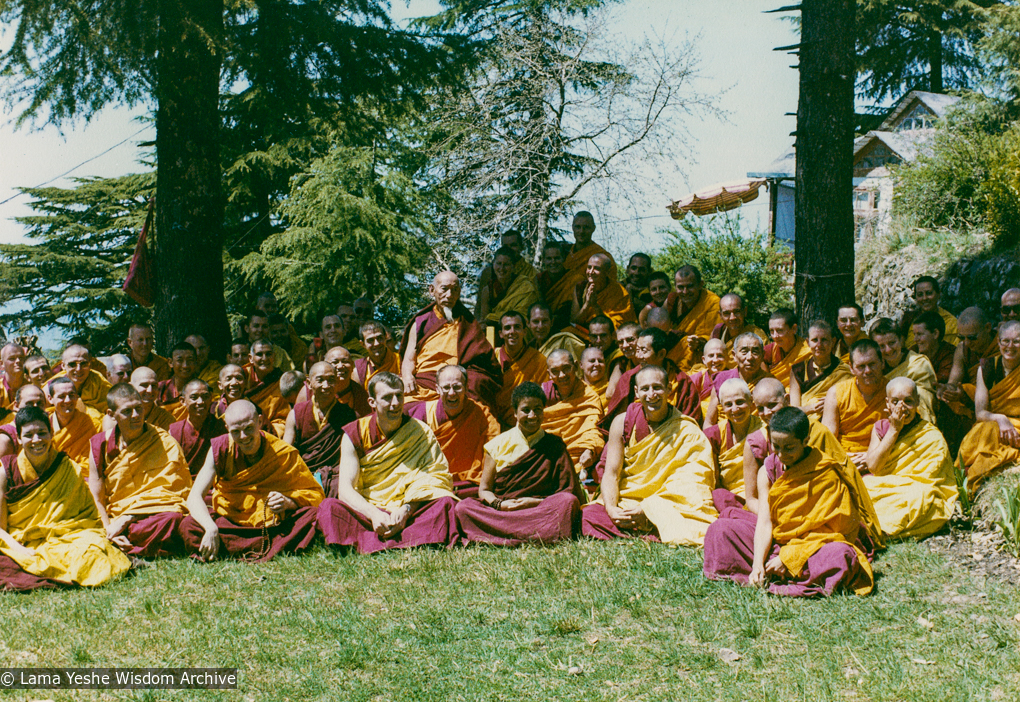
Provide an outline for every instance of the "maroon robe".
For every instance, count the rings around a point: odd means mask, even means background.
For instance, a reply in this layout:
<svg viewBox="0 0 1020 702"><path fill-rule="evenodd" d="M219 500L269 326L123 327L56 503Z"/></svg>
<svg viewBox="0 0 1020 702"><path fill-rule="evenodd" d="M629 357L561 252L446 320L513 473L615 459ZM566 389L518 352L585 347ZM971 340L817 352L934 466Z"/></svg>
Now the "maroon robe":
<svg viewBox="0 0 1020 702"><path fill-rule="evenodd" d="M644 366L639 366L626 372L620 377L612 397L607 404L606 414L600 425L604 432L608 432L615 417L626 410L636 399L635 377ZM702 421L701 400L700 392L689 376L678 369L673 377L677 388L670 398L670 403L684 414L692 418L700 425Z"/></svg>
<svg viewBox="0 0 1020 702"><path fill-rule="evenodd" d="M295 446L311 472L317 475L327 497L337 497L337 468L340 461L340 450L344 434L343 430L344 426L357 420L357 416L352 408L338 401L334 403L325 417L322 429L318 428L314 415L314 406L312 401L296 403L294 410Z"/></svg>
<svg viewBox="0 0 1020 702"><path fill-rule="evenodd" d="M373 412L368 402L368 394L365 388L360 384L352 380L343 393L338 392L337 398L339 402L346 405L353 410L357 417L362 417L367 416Z"/></svg>
<svg viewBox="0 0 1020 702"><path fill-rule="evenodd" d="M53 589L71 586L51 579L40 577L24 571L10 556L0 553L0 591L28 592L40 589ZM48 467L39 474L35 480L25 482L17 465L17 454L0 457L0 461L7 476L5 500L9 505L22 499L44 482L50 478L56 469L62 462L62 454L58 453Z"/></svg>
<svg viewBox="0 0 1020 702"><path fill-rule="evenodd" d="M823 372L818 371L813 362L813 358L809 358L794 365L791 370L791 375L797 379L798 385L802 394L806 392L829 377L837 368L841 363L840 358L833 354L830 358L830 362Z"/></svg>
<svg viewBox="0 0 1020 702"><path fill-rule="evenodd" d="M159 382L156 400L156 404L161 405L173 404L181 401L182 397L178 390L173 378Z"/></svg>
<svg viewBox="0 0 1020 702"><path fill-rule="evenodd" d="M181 446L187 459L192 476L196 476L205 461L212 439L227 433L227 429L222 418L210 413L204 422L201 432L197 432L188 418L170 425L169 433Z"/></svg>

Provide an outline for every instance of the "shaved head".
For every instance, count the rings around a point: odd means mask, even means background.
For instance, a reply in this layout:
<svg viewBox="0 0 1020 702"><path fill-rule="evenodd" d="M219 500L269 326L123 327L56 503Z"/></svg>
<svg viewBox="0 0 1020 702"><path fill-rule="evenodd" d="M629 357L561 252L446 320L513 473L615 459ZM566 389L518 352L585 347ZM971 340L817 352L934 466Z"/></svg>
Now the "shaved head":
<svg viewBox="0 0 1020 702"><path fill-rule="evenodd" d="M547 363L551 364L558 362L564 362L568 360L573 364L574 360L573 355L568 351L564 349L554 349L547 357Z"/></svg>
<svg viewBox="0 0 1020 702"><path fill-rule="evenodd" d="M786 395L786 390L781 381L770 377L760 379L755 385L753 392L753 396L756 402L763 403L767 401L779 399Z"/></svg>
<svg viewBox="0 0 1020 702"><path fill-rule="evenodd" d="M886 387L886 391L888 395L903 393L911 395L916 399L919 395L916 383L911 379L904 376L900 376L889 381Z"/></svg>
<svg viewBox="0 0 1020 702"><path fill-rule="evenodd" d="M250 419L257 419L258 413L254 404L248 400L242 399L233 402L229 405L224 413L223 418L228 427L238 424Z"/></svg>
<svg viewBox="0 0 1020 702"><path fill-rule="evenodd" d="M84 354L89 358L91 355L88 349L82 345L74 344L67 347L62 354L62 359L66 362L69 358L79 354Z"/></svg>
<svg viewBox="0 0 1020 702"><path fill-rule="evenodd" d="M670 324L670 312L664 307L655 307L648 311L646 319L647 326L659 328L668 327Z"/></svg>
<svg viewBox="0 0 1020 702"><path fill-rule="evenodd" d="M446 284L455 284L459 285L459 279L457 275L451 271L444 271L437 274L432 281L432 286L438 286Z"/></svg>
<svg viewBox="0 0 1020 702"><path fill-rule="evenodd" d="M713 339L708 340L703 349L703 353L708 354L714 352L721 352L725 353L726 349L726 343L720 339Z"/></svg>
<svg viewBox="0 0 1020 702"><path fill-rule="evenodd" d="M130 382L132 385L136 385L147 380L154 383L157 379L155 371L148 367L142 366L133 371L130 378Z"/></svg>
<svg viewBox="0 0 1020 702"><path fill-rule="evenodd" d="M241 366L234 364L226 364L221 368L218 376L221 381L228 373L237 372L244 372Z"/></svg>
<svg viewBox="0 0 1020 702"><path fill-rule="evenodd" d="M320 361L311 366L309 370L309 377L313 376L319 373L331 373L335 375L335 368L331 363L324 361Z"/></svg>
<svg viewBox="0 0 1020 702"><path fill-rule="evenodd" d="M960 324L974 324L983 325L989 323L988 315L979 307L968 307L961 312L957 322Z"/></svg>

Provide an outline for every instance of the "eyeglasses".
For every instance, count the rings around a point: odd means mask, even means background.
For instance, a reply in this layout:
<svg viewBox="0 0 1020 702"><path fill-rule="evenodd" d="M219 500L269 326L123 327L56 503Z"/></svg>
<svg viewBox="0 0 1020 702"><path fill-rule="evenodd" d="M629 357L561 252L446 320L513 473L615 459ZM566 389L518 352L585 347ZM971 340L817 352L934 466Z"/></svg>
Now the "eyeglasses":
<svg viewBox="0 0 1020 702"><path fill-rule="evenodd" d="M975 341L979 339L979 334L968 335L962 334L958 334L959 338L969 341Z"/></svg>
<svg viewBox="0 0 1020 702"><path fill-rule="evenodd" d="M1020 305L1001 305L1000 311L1002 316L1020 316Z"/></svg>

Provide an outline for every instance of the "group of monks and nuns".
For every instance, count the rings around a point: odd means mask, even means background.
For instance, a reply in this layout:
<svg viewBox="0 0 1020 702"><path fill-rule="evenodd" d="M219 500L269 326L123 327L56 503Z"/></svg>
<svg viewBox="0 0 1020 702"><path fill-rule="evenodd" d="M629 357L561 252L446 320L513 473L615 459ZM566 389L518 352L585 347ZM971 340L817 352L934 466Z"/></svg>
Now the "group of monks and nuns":
<svg viewBox="0 0 1020 702"><path fill-rule="evenodd" d="M745 492L744 467L745 438L762 428L762 421L755 413L751 390L746 382L737 376L724 381L718 388L720 422L705 428L704 432L712 447L716 470L716 489L713 493L713 502L720 513L728 506L743 505Z"/></svg>
<svg viewBox="0 0 1020 702"><path fill-rule="evenodd" d="M834 352L836 342L832 327L829 323L823 320L814 320L808 327L807 343L811 353L810 357L794 365L791 370L789 388L791 405L799 407L810 416L822 416L825 398L829 390L837 384L851 377L850 368Z"/></svg>
<svg viewBox="0 0 1020 702"><path fill-rule="evenodd" d="M939 393L951 376L956 346L945 341L945 321L937 312L929 311L921 313L914 317L911 326L914 343L910 348L914 352L924 355L929 361L933 368L937 382L936 389Z"/></svg>
<svg viewBox="0 0 1020 702"><path fill-rule="evenodd" d="M13 408L15 400L14 395L20 387L29 382L25 372L25 364L26 356L24 347L17 343L7 342L0 350L0 363L3 369L3 376L0 380L0 407L9 409Z"/></svg>
<svg viewBox="0 0 1020 702"><path fill-rule="evenodd" d="M865 338L855 342L850 351L850 368L853 377L839 383L827 392L823 414L823 423L839 441L855 465L862 469L866 464L866 453L869 447L873 427L882 418L886 408L884 366L880 349L874 341Z"/></svg>
<svg viewBox="0 0 1020 702"><path fill-rule="evenodd" d="M32 384L25 384L15 394L15 404L14 408L15 416L17 411L27 407L35 407L45 410L49 403L43 390ZM0 456L12 455L21 450L15 421L12 417L9 424L0 425Z"/></svg>
<svg viewBox="0 0 1020 702"><path fill-rule="evenodd" d="M230 350L226 357L227 364L242 366L248 363L250 352L250 345L246 340L240 339L234 339L231 345Z"/></svg>
<svg viewBox="0 0 1020 702"><path fill-rule="evenodd" d="M109 357L107 364L107 379L111 386L124 382L130 382L130 378L133 367L130 357L124 354L115 354Z"/></svg>
<svg viewBox="0 0 1020 702"><path fill-rule="evenodd" d="M608 370L605 358L601 348L587 347L581 353L579 366L584 382L598 393L604 407L607 400Z"/></svg>
<svg viewBox="0 0 1020 702"><path fill-rule="evenodd" d="M735 363L735 368L718 372L714 377L711 395L704 418L703 424L705 428L717 424L719 420L718 409L720 402L719 390L722 384L731 378L739 378L746 384L751 392L761 379L772 376L763 366L764 348L763 340L754 332L746 332L735 338L732 353ZM700 407L700 391L698 394Z"/></svg>
<svg viewBox="0 0 1020 702"><path fill-rule="evenodd" d="M136 557L163 557L184 555L180 532L186 500L192 486L191 473L181 447L166 431L148 424L145 418L142 398L132 385L123 383L113 387L108 395L108 411L114 419L115 427L91 437L88 461L88 483L108 537L128 555Z"/></svg>
<svg viewBox="0 0 1020 702"><path fill-rule="evenodd" d="M765 332L752 324L748 324L746 320L747 311L745 302L741 296L735 293L729 293L722 296L719 301L719 315L722 321L715 326L711 333L711 339L720 339L725 343L727 363L726 369L736 366L732 354L733 345L736 338L745 333L753 333L763 340L767 337Z"/></svg>
<svg viewBox="0 0 1020 702"><path fill-rule="evenodd" d="M874 426L866 459L866 470L863 480L873 504L884 535L890 539L922 538L939 531L950 519L958 495L949 448L941 433L933 424L923 419L919 412L920 398L916 384L909 378L901 376L888 381L885 392L888 417L880 420Z"/></svg>
<svg viewBox="0 0 1020 702"><path fill-rule="evenodd" d="M72 380L83 404L101 413L106 413L106 395L112 387L104 375L92 369L91 364L91 355L88 349L80 345L69 345L63 352L61 359L62 369L60 377L65 376Z"/></svg>
<svg viewBox="0 0 1020 702"><path fill-rule="evenodd" d="M959 459L966 469L968 477L974 485L998 468L1020 462L1020 321L1010 320L1000 324L998 336L1000 356L983 358L976 374L975 403L975 424L965 437L959 449ZM961 339L964 332L961 322Z"/></svg>
<svg viewBox="0 0 1020 702"><path fill-rule="evenodd" d="M362 553L426 545L444 545L456 543L457 535L454 509L457 500L446 458L436 438L424 423L404 414L404 383L400 377L389 373L379 373L370 381L368 389L373 414L359 419L345 427L335 482L337 491L326 499L319 508L318 522L327 544L350 548Z"/></svg>
<svg viewBox="0 0 1020 702"><path fill-rule="evenodd" d="M495 396L501 386L502 375L492 347L486 338L484 326L478 322L460 300L461 288L459 278L452 271L443 271L436 276L428 288L433 302L415 314L405 329L401 346L403 355L401 370L405 391L410 399L424 401L437 399L436 372L445 365L461 365L468 373L468 394L475 400L493 407Z"/></svg>
<svg viewBox="0 0 1020 702"><path fill-rule="evenodd" d="M296 403L287 416L283 441L296 449L308 468L317 478L326 493L335 492L335 486L325 481L335 478L334 467L339 463L340 447L344 426L357 419L355 411L348 405L337 400L337 371L330 363L323 361L315 364L310 368L307 383L311 395L308 400Z"/></svg>
<svg viewBox="0 0 1020 702"><path fill-rule="evenodd" d="M891 319L879 318L871 327L870 337L879 347L882 354L885 378L908 377L916 384L920 400L918 411L924 420L932 423L936 421L934 409L937 379L933 368L926 356L907 349L899 329Z"/></svg>
<svg viewBox="0 0 1020 702"><path fill-rule="evenodd" d="M647 254L638 252L632 255L625 270L625 279L623 283L631 302L631 307L634 312L635 316L648 304L652 301L649 289L649 278L652 268L652 258Z"/></svg>
<svg viewBox="0 0 1020 702"><path fill-rule="evenodd" d="M805 339L799 336L797 318L793 310L786 308L781 308L772 313L768 322L771 341L764 347L765 365L771 375L779 380L789 389L791 371L793 366L810 358L812 353Z"/></svg>
<svg viewBox="0 0 1020 702"><path fill-rule="evenodd" d="M500 424L492 413L483 405L470 398L467 392L467 372L462 366L448 365L437 371L437 389L440 395L439 399L405 405L405 411L410 417L420 420L431 429L447 459L448 467L453 480L453 488L458 497L472 496L476 494L482 470L485 444L501 433Z"/></svg>
<svg viewBox="0 0 1020 702"><path fill-rule="evenodd" d="M171 349L170 360L172 374L169 379L159 382L157 393L157 403L173 415L175 422L182 419L188 414L182 400L183 392L186 385L195 378L198 370L198 358L196 349L188 342L181 342Z"/></svg>
<svg viewBox="0 0 1020 702"><path fill-rule="evenodd" d="M812 426L807 415L797 407L783 407L770 420L770 437L773 453L767 457L757 476L758 509L756 522L740 518L721 518L709 527L705 543L704 574L711 579L728 579L738 583L764 587L772 594L803 597L833 594L844 590L863 596L873 590L874 578L862 539L862 521L874 519L873 509L857 473L807 443Z"/></svg>
<svg viewBox="0 0 1020 702"><path fill-rule="evenodd" d="M213 394L208 382L196 377L185 386L182 395L182 402L186 413L183 419L172 424L168 431L181 447L192 475L196 475L204 463L213 438L226 434L226 426L222 419L213 413Z"/></svg>
<svg viewBox="0 0 1020 702"><path fill-rule="evenodd" d="M495 252L492 262L492 274L487 284L479 288L475 316L490 326L498 327L502 316L509 312L516 312L522 315L526 315L531 306L539 301L540 293L532 273L518 272L515 262L515 252L508 247L502 247ZM520 259L519 253L516 258Z"/></svg>
<svg viewBox="0 0 1020 702"><path fill-rule="evenodd" d="M638 313L638 324L645 327L647 314L651 309L664 307L672 288L672 284L668 274L661 271L654 271L649 275L648 282L648 289L650 300L645 305L640 308L636 308Z"/></svg>
<svg viewBox="0 0 1020 702"><path fill-rule="evenodd" d="M515 388L523 382L540 383L547 378L546 357L533 346L528 344L526 336L527 330L524 316L519 312L511 310L503 314L499 320L500 332L503 343L496 351L496 358L501 371L501 387L495 398L497 417L504 427L514 426L515 411L511 403L511 396Z"/></svg>
<svg viewBox="0 0 1020 702"><path fill-rule="evenodd" d="M926 275L916 279L913 285L913 296L917 309L906 312L903 316L901 324L902 333L906 335L906 344L908 348L914 346L915 342L912 326L917 316L929 312L937 314L942 318L945 326L944 340L951 345L957 344L957 319L949 312L939 306L941 295L939 283L934 277Z"/></svg>
<svg viewBox="0 0 1020 702"><path fill-rule="evenodd" d="M583 339L587 339L589 335L588 323L595 318L603 315L611 320L614 330L624 323L635 321L636 317L626 290L615 278L615 266L609 254L599 253L591 256L585 270L585 278L575 285L570 320L573 325L572 331Z"/></svg>
<svg viewBox="0 0 1020 702"><path fill-rule="evenodd" d="M512 396L516 425L485 444L483 471L480 478L477 498L468 497L456 505L455 514L460 537L466 542L480 542L503 546L515 546L526 542L549 543L569 539L574 535L582 504L586 502L571 456L562 438L543 429L546 396L541 387L533 382L524 382L515 389ZM568 358L573 361L568 352L560 351Z"/></svg>
<svg viewBox="0 0 1020 702"><path fill-rule="evenodd" d="M568 351L560 349L552 352L547 360L548 381L541 386L547 400L544 404L542 429L559 437L565 442L573 465L582 481L591 480L594 485L593 467L598 460L604 446L604 439L599 427L604 415L603 401L597 390L583 382L579 375L578 365ZM515 406L515 415L520 426L520 406Z"/></svg>
<svg viewBox="0 0 1020 702"><path fill-rule="evenodd" d="M667 298L665 308L669 315L671 327L677 334L685 338L685 343L679 365L681 370L687 371L700 356L705 343L721 320L719 313L719 296L704 287L700 270L693 265L685 265L677 270L674 277L675 289Z"/></svg>
<svg viewBox="0 0 1020 702"><path fill-rule="evenodd" d="M71 585L99 586L131 569L131 560L107 538L94 500L80 474L78 466L64 454L53 449L49 420L44 411L36 407L27 407L18 411L14 421L22 450L17 454L0 457L0 590L25 591Z"/></svg>
<svg viewBox="0 0 1020 702"><path fill-rule="evenodd" d="M223 417L228 433L213 439L204 464L195 478L193 487L187 498L188 515L180 527L186 550L206 561L223 556L265 562L282 552L295 553L307 549L315 539L317 509L324 497L322 489L305 464L297 450L262 428L262 420L254 404L247 400L231 402ZM210 509L204 496L211 490Z"/></svg>
<svg viewBox="0 0 1020 702"><path fill-rule="evenodd" d="M355 359L352 379L363 387L367 384L376 373L381 372L400 373L400 360L398 354L389 347L388 340L388 333L386 327L376 321L368 321L361 325L359 333L367 354L365 358Z"/></svg>
<svg viewBox="0 0 1020 702"><path fill-rule="evenodd" d="M274 346L269 340L258 339L250 345L249 363L245 366L247 385L246 397L261 410L265 429L279 436L283 434L289 407L282 396L279 382L283 371L274 365Z"/></svg>
<svg viewBox="0 0 1020 702"><path fill-rule="evenodd" d="M603 540L625 536L650 536L669 544L696 546L702 545L707 527L718 516L711 497L715 483L715 469L710 442L701 431L698 423L671 405L668 400L670 390L668 373L659 366L645 366L637 374L635 380L637 401L612 422L605 450L605 469L601 481L601 494L596 503L582 509L582 534Z"/></svg>
<svg viewBox="0 0 1020 702"><path fill-rule="evenodd" d="M215 395L218 391L218 377L222 364L210 357L211 348L203 336L196 334L191 334L183 340L194 348L196 355L196 366L195 377L206 382Z"/></svg>
<svg viewBox="0 0 1020 702"><path fill-rule="evenodd" d="M53 374L51 366L47 358L41 355L34 355L26 358L24 366L26 376L30 382L41 389Z"/></svg>
<svg viewBox="0 0 1020 702"><path fill-rule="evenodd" d="M152 329L148 325L136 324L130 327L128 334L127 345L132 364L133 370L138 368L145 367L151 368L156 374L158 382L168 379L172 373L168 360L154 352L154 337Z"/></svg>
<svg viewBox="0 0 1020 702"><path fill-rule="evenodd" d="M52 379L47 386L47 400L54 407L50 419L54 450L64 453L79 466L82 479L88 478L89 443L91 438L103 429L103 416L95 410L79 404L79 397L73 382L66 377Z"/></svg>
<svg viewBox="0 0 1020 702"><path fill-rule="evenodd" d="M837 311L837 327L839 332L835 352L844 363L849 363L849 352L853 344L867 336L863 330L864 322L863 308L855 302L840 305Z"/></svg>
<svg viewBox="0 0 1020 702"><path fill-rule="evenodd" d="M159 383L155 371L148 367L143 366L135 369L132 373L130 383L137 391L143 403L144 415L144 421L151 425L167 431L172 423L176 421L174 416L168 411L156 403L159 393ZM104 429L110 429L113 423L108 416L104 425Z"/></svg>

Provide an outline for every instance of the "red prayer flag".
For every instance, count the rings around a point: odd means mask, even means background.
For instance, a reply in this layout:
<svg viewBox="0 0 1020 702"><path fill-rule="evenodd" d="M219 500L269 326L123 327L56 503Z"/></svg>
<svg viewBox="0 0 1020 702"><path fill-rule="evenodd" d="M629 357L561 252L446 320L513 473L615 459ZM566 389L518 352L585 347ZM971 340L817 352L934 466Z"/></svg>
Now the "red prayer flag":
<svg viewBox="0 0 1020 702"><path fill-rule="evenodd" d="M147 216L134 251L130 266L122 288L127 294L139 304L145 307L152 307L155 293L156 277L156 270L146 245L147 233L153 223L154 213L154 197L149 199Z"/></svg>

